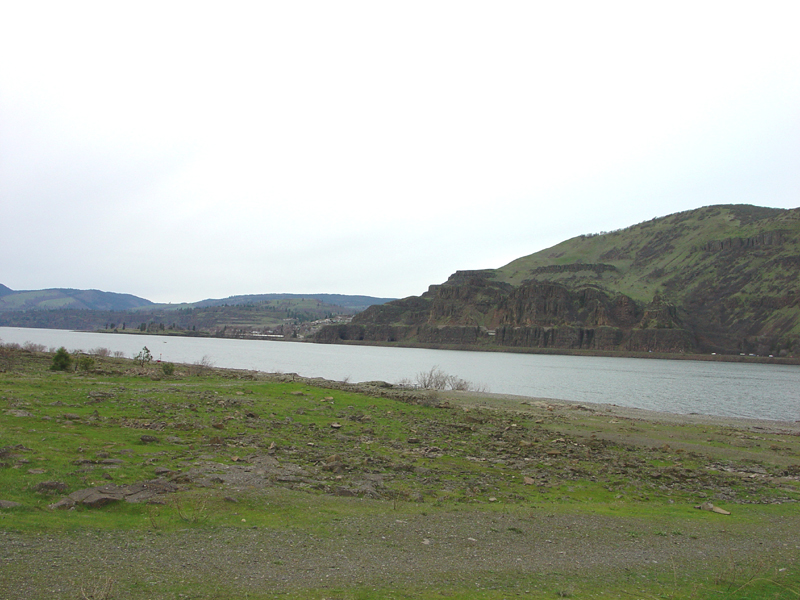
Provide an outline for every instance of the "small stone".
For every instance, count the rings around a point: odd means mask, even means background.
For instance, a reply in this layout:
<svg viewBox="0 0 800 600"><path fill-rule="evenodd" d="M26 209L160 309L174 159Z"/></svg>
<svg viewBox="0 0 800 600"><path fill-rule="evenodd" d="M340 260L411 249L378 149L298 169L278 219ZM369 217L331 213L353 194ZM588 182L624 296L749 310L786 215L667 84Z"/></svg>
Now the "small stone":
<svg viewBox="0 0 800 600"><path fill-rule="evenodd" d="M143 435L139 438L142 443L155 443L159 442L159 438L155 436L149 435Z"/></svg>
<svg viewBox="0 0 800 600"><path fill-rule="evenodd" d="M339 429L343 426L341 424L337 422L334 422L330 424L330 427L334 429Z"/></svg>
<svg viewBox="0 0 800 600"><path fill-rule="evenodd" d="M7 415L17 417L31 417L34 415L28 411L22 410L14 409L10 409L3 412Z"/></svg>

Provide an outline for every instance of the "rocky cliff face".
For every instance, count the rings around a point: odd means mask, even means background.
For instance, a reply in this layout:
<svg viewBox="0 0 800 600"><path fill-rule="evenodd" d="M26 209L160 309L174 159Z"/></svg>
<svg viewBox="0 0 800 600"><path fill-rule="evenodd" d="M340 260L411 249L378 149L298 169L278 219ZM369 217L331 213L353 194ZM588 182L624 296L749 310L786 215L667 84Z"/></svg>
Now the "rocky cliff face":
<svg viewBox="0 0 800 600"><path fill-rule="evenodd" d="M355 316L351 324L326 327L316 335L316 341L330 343L349 341L385 343L389 342L454 347L505 347L522 348L690 352L695 346L691 333L683 329L673 308L661 303L643 306L624 295L610 296L599 289L585 288L573 291L559 284L529 282L519 287L492 281L486 274L473 274L467 277L458 272L443 285L432 286L426 294L373 307Z"/></svg>
<svg viewBox="0 0 800 600"><path fill-rule="evenodd" d="M368 341L460 347L502 347L670 352L754 353L787 356L800 352L800 209L786 210L727 204L678 213L610 233L580 236L495 269L456 272L442 285L433 285L422 295L369 308L355 317L349 327L321 331L318 341Z"/></svg>

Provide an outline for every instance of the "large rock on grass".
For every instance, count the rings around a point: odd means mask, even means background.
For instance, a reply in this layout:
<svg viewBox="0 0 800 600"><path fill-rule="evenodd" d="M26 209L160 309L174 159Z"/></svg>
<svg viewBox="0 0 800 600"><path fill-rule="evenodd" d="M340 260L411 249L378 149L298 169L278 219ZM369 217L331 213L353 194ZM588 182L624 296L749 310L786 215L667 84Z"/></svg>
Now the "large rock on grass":
<svg viewBox="0 0 800 600"><path fill-rule="evenodd" d="M177 484L161 479L156 479L123 486L109 484L104 486L82 489L72 493L55 503L50 505L50 509L68 509L79 505L94 508L122 500L132 503L150 502L158 496L177 491Z"/></svg>

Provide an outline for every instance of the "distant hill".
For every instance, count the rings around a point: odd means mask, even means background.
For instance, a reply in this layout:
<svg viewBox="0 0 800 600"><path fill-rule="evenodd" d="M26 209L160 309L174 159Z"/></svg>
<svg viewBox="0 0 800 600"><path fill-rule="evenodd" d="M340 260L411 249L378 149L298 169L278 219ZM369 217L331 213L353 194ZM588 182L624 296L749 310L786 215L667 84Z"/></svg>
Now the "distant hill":
<svg viewBox="0 0 800 600"><path fill-rule="evenodd" d="M154 305L150 301L133 295L99 291L56 288L51 289L15 291L5 286L0 284L0 312L15 311L68 309L91 310L107 310L118 311L129 310Z"/></svg>
<svg viewBox="0 0 800 600"><path fill-rule="evenodd" d="M317 336L318 341L371 341L456 347L505 347L631 351L749 353L784 355L800 353L800 209L787 210L741 205L718 205L674 214L612 232L579 236L496 269L456 272L444 284L431 286L425 294L372 307L356 316L351 324L325 328Z"/></svg>
<svg viewBox="0 0 800 600"><path fill-rule="evenodd" d="M385 302L391 299L355 295L319 294L270 294L233 296L223 299L207 299L193 303L175 304L157 304L136 296L91 290L53 289L33 291L15 291L0 284L0 326L33 327L86 330L111 329L140 329L147 332L187 332L232 336L245 336L257 331L264 332L283 331L284 326L293 326L321 319L353 315L371 305Z"/></svg>
<svg viewBox="0 0 800 600"><path fill-rule="evenodd" d="M340 307L357 312L375 304L381 304L393 300L393 298L378 298L369 296L330 294L283 294L240 295L221 299L208 299L189 304L188 306L197 308L211 306L227 306L255 304L273 301L288 300L313 299L330 306Z"/></svg>

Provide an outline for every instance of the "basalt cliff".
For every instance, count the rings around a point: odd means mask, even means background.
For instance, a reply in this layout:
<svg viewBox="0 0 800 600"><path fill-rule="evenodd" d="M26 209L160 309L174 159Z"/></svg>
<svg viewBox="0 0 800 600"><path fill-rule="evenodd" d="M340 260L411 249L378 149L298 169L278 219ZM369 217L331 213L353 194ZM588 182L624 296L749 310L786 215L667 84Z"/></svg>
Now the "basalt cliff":
<svg viewBox="0 0 800 600"><path fill-rule="evenodd" d="M618 231L576 237L553 247L516 260L499 269L455 272L444 284L431 286L424 294L371 307L356 315L350 324L324 327L314 340L331 343L395 343L401 345L482 349L513 348L549 351L620 351L629 352L750 354L784 356L800 353L800 209L785 210L741 205L710 206L659 218Z"/></svg>

